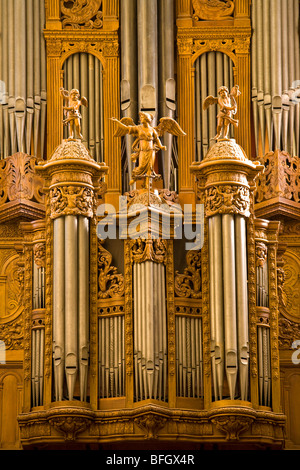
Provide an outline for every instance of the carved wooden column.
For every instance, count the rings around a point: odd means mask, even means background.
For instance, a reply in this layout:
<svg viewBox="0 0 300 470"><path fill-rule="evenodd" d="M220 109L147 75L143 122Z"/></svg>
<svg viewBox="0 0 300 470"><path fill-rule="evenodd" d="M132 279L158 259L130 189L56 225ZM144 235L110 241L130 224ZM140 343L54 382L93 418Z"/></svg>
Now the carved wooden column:
<svg viewBox="0 0 300 470"><path fill-rule="evenodd" d="M95 162L80 140L65 140L55 151L46 163L37 166L37 172L45 177L45 189L48 193L47 204L47 229L46 266L50 265L46 290L47 317L48 321L46 331L46 356L50 355L49 346L53 341L53 373L55 389L54 396L51 396L52 372L48 370L46 384L48 388L45 397L48 401L62 401L64 382L66 380L68 400L72 402L78 375L79 381L76 394L80 393L80 400L86 402L87 374L89 351L89 325L97 314L95 297L96 291L92 290L94 297L91 296L90 283L90 271L93 275L93 267L96 263L94 247L95 241L95 215L97 195L104 196L105 186L99 182L100 177L106 174L108 169L104 164L100 165ZM90 358L92 385L97 358L93 353ZM90 401L96 406L95 399L97 393L92 386L90 393Z"/></svg>
<svg viewBox="0 0 300 470"><path fill-rule="evenodd" d="M179 157L178 172L178 191L180 200L182 205L187 204L194 204L195 202L192 179L189 168L194 159L194 79L192 65L193 40L185 37L177 40L178 50L178 107L179 123L182 129L184 129L186 136L178 138L178 153Z"/></svg>

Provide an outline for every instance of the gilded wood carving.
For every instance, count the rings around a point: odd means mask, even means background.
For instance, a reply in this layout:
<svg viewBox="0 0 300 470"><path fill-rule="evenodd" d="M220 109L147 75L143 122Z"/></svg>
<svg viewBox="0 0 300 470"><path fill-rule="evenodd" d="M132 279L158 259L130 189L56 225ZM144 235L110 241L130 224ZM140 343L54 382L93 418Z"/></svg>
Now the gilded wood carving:
<svg viewBox="0 0 300 470"><path fill-rule="evenodd" d="M221 20L227 18L231 16L234 10L234 1L208 0L192 0L193 10L194 8L194 13L193 18L197 20Z"/></svg>
<svg viewBox="0 0 300 470"><path fill-rule="evenodd" d="M175 292L178 297L191 298L201 298L202 294L201 285L201 253L198 249L198 251L190 250L186 256L187 266L182 274L177 271L175 273Z"/></svg>
<svg viewBox="0 0 300 470"><path fill-rule="evenodd" d="M94 28L98 29L103 26L103 14L101 8L102 4L102 0L73 0L69 1L65 0L60 0L60 4L62 27L68 29L90 29Z"/></svg>
<svg viewBox="0 0 300 470"><path fill-rule="evenodd" d="M118 298L124 296L125 289L124 280L124 275L117 273L117 268L111 265L112 261L112 256L110 252L103 247L104 240L99 240L98 245L98 284L99 288L98 293L98 299L114 298Z"/></svg>

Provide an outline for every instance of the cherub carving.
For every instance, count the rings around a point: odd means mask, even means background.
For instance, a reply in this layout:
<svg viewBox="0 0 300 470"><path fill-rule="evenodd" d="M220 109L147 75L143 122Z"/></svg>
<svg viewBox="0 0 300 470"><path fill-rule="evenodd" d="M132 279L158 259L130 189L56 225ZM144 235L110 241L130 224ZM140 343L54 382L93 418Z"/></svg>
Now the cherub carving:
<svg viewBox="0 0 300 470"><path fill-rule="evenodd" d="M120 120L114 118L110 118L117 123L118 127L114 135L116 137L120 137L129 134L136 136L136 139L132 146L133 154L132 152L131 159L135 162L139 157L139 166L133 169L132 176L131 185L139 178L146 178L146 187L149 187L149 178L155 178L160 177L154 171L154 164L157 150L166 150L166 147L162 145L160 138L166 131L176 136L182 136L186 135L179 125L174 119L166 117L161 118L158 125L152 128L151 123L153 119L153 115L149 113L139 112L140 124L136 126L131 118L125 117Z"/></svg>
<svg viewBox="0 0 300 470"><path fill-rule="evenodd" d="M74 139L75 131L82 140L83 138L81 131L81 119L82 117L79 111L80 106L83 105L86 107L88 106L88 100L84 97L80 97L79 90L73 89L69 92L62 87L61 86L60 91L61 95L68 104L63 106L64 114L67 118L63 120L63 125L69 125L69 139Z"/></svg>
<svg viewBox="0 0 300 470"><path fill-rule="evenodd" d="M206 110L210 105L217 104L221 107L217 116L218 119L217 124L217 133L215 137L217 140L221 138L228 139L229 128L230 124L235 125L233 126L238 127L239 121L231 117L236 114L237 110L237 106L236 99L241 93L237 84L232 89L230 95L227 86L222 86L218 89L218 93L219 97L208 96L204 101L203 105L203 109Z"/></svg>

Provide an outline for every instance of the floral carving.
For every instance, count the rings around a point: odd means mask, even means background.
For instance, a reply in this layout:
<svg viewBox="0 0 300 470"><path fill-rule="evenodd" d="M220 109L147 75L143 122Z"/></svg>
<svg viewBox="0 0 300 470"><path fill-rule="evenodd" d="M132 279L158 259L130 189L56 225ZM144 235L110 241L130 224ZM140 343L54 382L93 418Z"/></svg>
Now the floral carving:
<svg viewBox="0 0 300 470"><path fill-rule="evenodd" d="M190 298L200 298L202 294L201 289L201 252L199 251L190 250L186 256L187 266L184 270L183 274L181 274L176 271L175 276L175 291L176 295L180 297Z"/></svg>
<svg viewBox="0 0 300 470"><path fill-rule="evenodd" d="M199 20L220 20L231 16L234 10L234 1L208 0L194 0L192 1L194 12L194 16L193 14L194 19Z"/></svg>
<svg viewBox="0 0 300 470"><path fill-rule="evenodd" d="M106 250L103 246L104 241L99 241L98 250L98 267L99 271L98 276L98 283L99 287L98 298L101 299L105 299L111 297L122 297L125 291L124 276L117 273L117 268L112 266L111 267L112 260L112 256L110 252Z"/></svg>
<svg viewBox="0 0 300 470"><path fill-rule="evenodd" d="M103 25L103 14L100 10L102 2L102 0L72 0L70 1L60 0L61 16L63 28L68 29L81 29L86 28L90 29L93 28L100 29ZM72 3L72 6L66 5L64 4L69 4Z"/></svg>
<svg viewBox="0 0 300 470"><path fill-rule="evenodd" d="M34 202L43 203L44 199L44 196L42 192L43 184L42 178L35 173L35 166L37 163L37 158L26 154L19 152L1 161L0 168L0 205L1 205L9 201L15 201L20 199L33 200Z"/></svg>
<svg viewBox="0 0 300 470"><path fill-rule="evenodd" d="M50 196L51 218L53 219L59 216L66 215L82 215L88 217L93 217L94 207L94 191L90 188L70 185L68 186L55 187L50 190Z"/></svg>
<svg viewBox="0 0 300 470"><path fill-rule="evenodd" d="M230 213L239 214L249 218L250 212L250 189L242 185L231 185L226 185L211 186L206 190L206 199L205 208L207 217L220 213Z"/></svg>
<svg viewBox="0 0 300 470"><path fill-rule="evenodd" d="M283 349L291 349L291 346L294 340L298 340L300 336L300 324L298 323L293 322L283 317L281 317L278 322L279 329L279 333L278 337L279 341L279 347Z"/></svg>

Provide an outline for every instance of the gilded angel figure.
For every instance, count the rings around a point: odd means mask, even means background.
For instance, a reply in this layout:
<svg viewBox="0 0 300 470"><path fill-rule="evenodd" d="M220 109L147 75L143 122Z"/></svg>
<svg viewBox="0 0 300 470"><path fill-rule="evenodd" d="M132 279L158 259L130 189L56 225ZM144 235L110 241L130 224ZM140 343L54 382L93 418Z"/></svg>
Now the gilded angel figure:
<svg viewBox="0 0 300 470"><path fill-rule="evenodd" d="M226 86L221 86L218 90L218 97L208 96L204 101L203 105L203 109L206 110L209 106L214 104L218 104L220 108L217 117L218 118L217 125L217 133L215 139L223 138L224 139L228 139L229 127L231 123L234 127L238 127L239 121L233 118L237 111L237 106L236 99L241 93L237 84L232 89L230 93Z"/></svg>
<svg viewBox="0 0 300 470"><path fill-rule="evenodd" d="M63 106L64 114L66 115L66 119L63 120L63 125L70 125L70 132L69 139L73 139L75 135L75 130L80 139L84 139L81 133L81 119L82 117L79 111L80 106L83 105L86 107L88 106L88 101L84 96L80 97L79 90L73 89L69 92L62 87L61 86L60 92L64 99L68 104Z"/></svg>
<svg viewBox="0 0 300 470"><path fill-rule="evenodd" d="M136 179L143 177L154 178L159 177L154 170L156 152L160 150L166 150L166 147L162 145L160 138L166 131L176 136L181 136L186 135L177 122L173 119L168 117L164 117L160 119L159 124L155 127L151 126L153 115L145 112L139 112L140 124L136 126L131 118L125 117L120 120L114 118L110 118L117 123L118 127L114 135L116 137L120 137L129 134L137 137L136 138L132 146L133 152L130 159L135 162L138 158L139 162L137 167L133 169L130 185L132 185ZM146 181L146 186L148 186L148 181Z"/></svg>

